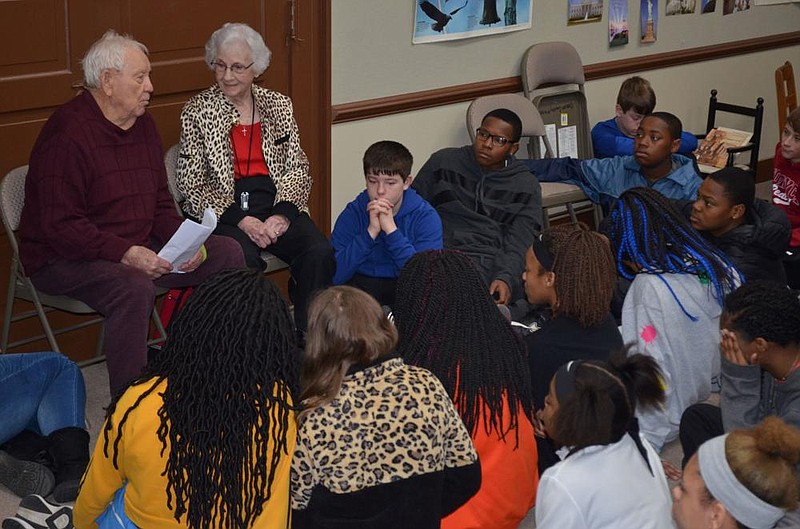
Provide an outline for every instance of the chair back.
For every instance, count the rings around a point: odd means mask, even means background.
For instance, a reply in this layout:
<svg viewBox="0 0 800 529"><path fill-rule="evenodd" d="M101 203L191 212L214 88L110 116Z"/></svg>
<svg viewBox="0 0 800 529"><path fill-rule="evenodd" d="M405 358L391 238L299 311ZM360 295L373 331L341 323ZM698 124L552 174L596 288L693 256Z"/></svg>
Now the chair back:
<svg viewBox="0 0 800 529"><path fill-rule="evenodd" d="M523 55L521 68L524 93L535 105L545 125L550 128L550 138L565 138L564 145L552 145L554 155L559 157L568 156L584 159L593 157L591 138L591 129L584 87L585 77L582 63L577 51L572 45L566 42L546 42L533 45ZM533 152L530 157L536 158L541 157L541 153ZM577 148L565 149L574 144Z"/></svg>
<svg viewBox="0 0 800 529"><path fill-rule="evenodd" d="M25 183L28 170L28 166L26 165L14 169L7 174L0 183L0 211L2 214L2 221L15 258L18 254L18 245L15 233L18 229L25 200Z"/></svg>
<svg viewBox="0 0 800 529"><path fill-rule="evenodd" d="M466 118L466 124L471 140L474 141L477 130L486 114L496 109L505 108L514 112L520 119L522 123L522 129L521 136L530 138L532 142L538 137L545 142L545 151L552 158L552 150L546 135L546 130L542 119L537 110L530 100L518 94L497 94L477 98L469 105Z"/></svg>
<svg viewBox="0 0 800 529"><path fill-rule="evenodd" d="M779 130L779 136L781 135L785 126L787 115L797 107L797 96L795 80L791 62L787 61L783 65L776 69L775 76Z"/></svg>
<svg viewBox="0 0 800 529"><path fill-rule="evenodd" d="M169 190L175 202L179 214L183 215L180 205L185 198L177 187L176 175L177 171L177 165L180 147L180 142L171 146L166 152L164 156L164 160L168 183Z"/></svg>
<svg viewBox="0 0 800 529"><path fill-rule="evenodd" d="M733 164L733 153L750 151L750 159L747 168L755 178L760 147L761 135L763 121L764 99L760 97L757 98L755 107L747 107L739 105L721 102L717 98L717 90L712 88L709 103L709 108L707 121L706 134L719 125L716 124L717 113L725 113L748 117L753 119L752 136L748 145L740 148L728 148L729 157L728 166Z"/></svg>

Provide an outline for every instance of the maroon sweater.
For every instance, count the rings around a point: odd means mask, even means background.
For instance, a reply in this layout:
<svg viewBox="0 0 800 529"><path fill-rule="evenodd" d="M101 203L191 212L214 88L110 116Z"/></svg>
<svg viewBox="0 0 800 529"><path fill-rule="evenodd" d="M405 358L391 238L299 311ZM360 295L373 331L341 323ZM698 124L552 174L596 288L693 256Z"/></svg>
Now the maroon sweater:
<svg viewBox="0 0 800 529"><path fill-rule="evenodd" d="M29 275L58 260L80 261L97 260L120 261L125 252L133 245L160 247L171 237L181 223L168 188L160 138L152 117L147 113L137 119L130 129L122 130L105 118L92 95L87 91L60 107L48 120L38 138L31 154L29 171L26 179L25 200L19 231L21 259Z"/></svg>

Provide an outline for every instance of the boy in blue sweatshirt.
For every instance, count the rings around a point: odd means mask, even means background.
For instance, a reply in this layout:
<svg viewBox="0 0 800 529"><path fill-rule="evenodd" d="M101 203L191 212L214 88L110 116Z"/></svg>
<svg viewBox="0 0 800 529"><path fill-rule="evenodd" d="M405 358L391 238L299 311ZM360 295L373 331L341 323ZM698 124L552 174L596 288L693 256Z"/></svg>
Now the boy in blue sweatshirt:
<svg viewBox="0 0 800 529"><path fill-rule="evenodd" d="M360 288L373 296L383 305L393 306L396 279L405 263L417 252L442 248L442 225L437 211L410 187L412 182L411 169L414 160L407 148L398 142L384 140L371 145L364 154L363 165L367 188L347 205L336 221L331 237L337 264L337 269L333 279L334 284L347 284Z"/></svg>
<svg viewBox="0 0 800 529"><path fill-rule="evenodd" d="M594 154L595 158L603 158L634 154L634 140L641 121L647 115L653 112L656 104L656 96L648 80L636 76L626 79L622 84L618 94L614 118L597 123L591 130ZM691 154L698 146L697 138L692 133L682 132L680 145L677 154Z"/></svg>

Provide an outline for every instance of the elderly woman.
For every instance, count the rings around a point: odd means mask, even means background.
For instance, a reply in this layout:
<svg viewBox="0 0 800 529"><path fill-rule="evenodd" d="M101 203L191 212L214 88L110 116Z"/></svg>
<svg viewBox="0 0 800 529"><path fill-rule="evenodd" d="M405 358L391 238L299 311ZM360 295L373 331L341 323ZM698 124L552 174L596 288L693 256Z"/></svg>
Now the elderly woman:
<svg viewBox="0 0 800 529"><path fill-rule="evenodd" d="M271 53L258 33L247 25L228 23L213 33L206 45L206 61L216 77L216 84L189 100L181 114L181 144L177 172L177 187L186 198L183 207L188 215L200 219L206 207L213 208L219 220L216 233L236 239L242 247L248 267L261 269L265 266L259 255L265 249L288 263L295 283L292 293L297 328L305 331L308 302L314 291L330 286L335 267L333 250L308 215L308 200L312 182L307 158L300 145L298 128L293 116L292 103L288 97L254 84L254 79L265 71L269 64Z"/></svg>
<svg viewBox="0 0 800 529"><path fill-rule="evenodd" d="M740 429L707 441L690 460L683 474L683 481L673 489L673 516L679 529L731 528L769 529L773 527L798 527L800 514L797 510L799 496L797 463L800 458L800 432L776 417L769 417L753 429Z"/></svg>

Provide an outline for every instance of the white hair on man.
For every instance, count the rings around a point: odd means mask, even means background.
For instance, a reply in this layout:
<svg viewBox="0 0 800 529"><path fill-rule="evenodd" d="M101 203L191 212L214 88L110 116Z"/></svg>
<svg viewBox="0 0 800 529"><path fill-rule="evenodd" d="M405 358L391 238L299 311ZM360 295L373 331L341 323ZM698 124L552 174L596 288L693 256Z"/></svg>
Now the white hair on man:
<svg viewBox="0 0 800 529"><path fill-rule="evenodd" d="M103 36L92 45L80 63L84 71L84 86L89 89L99 89L101 75L104 70L111 70L122 71L125 64L124 60L126 51L130 48L136 48L148 55L148 50L146 46L127 35L121 35L112 29L108 29Z"/></svg>

